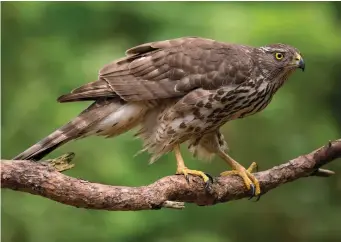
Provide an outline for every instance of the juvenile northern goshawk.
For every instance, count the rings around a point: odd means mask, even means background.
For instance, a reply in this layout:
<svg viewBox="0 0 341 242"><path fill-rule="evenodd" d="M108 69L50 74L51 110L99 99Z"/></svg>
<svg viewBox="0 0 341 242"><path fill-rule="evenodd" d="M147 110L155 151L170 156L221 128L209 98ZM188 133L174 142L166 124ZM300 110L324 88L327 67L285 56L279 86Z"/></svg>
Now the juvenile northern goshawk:
<svg viewBox="0 0 341 242"><path fill-rule="evenodd" d="M144 150L152 154L151 163L164 154L174 150L177 162L177 174L191 174L201 176L206 183L210 182L208 176L200 171L187 169L180 153L179 145L188 140L190 151L196 156L203 158L217 154L231 166L234 170L221 173L224 175L236 174L242 177L247 188L252 190L253 195L259 195L261 191L257 180L251 173L255 163L247 170L226 153L227 146L223 136L219 131L220 127L228 121L254 114L264 109L269 103L276 92L297 68L304 70L305 65L300 53L296 48L283 44L273 44L257 48L249 46L226 43L197 37L186 37L176 39L142 44L126 51L126 56L105 66L99 73L98 80L84 85L58 98L58 102L95 101L74 119L14 158L38 160L66 142L92 135L111 137L121 134L135 127L140 127L137 135L144 140Z"/></svg>

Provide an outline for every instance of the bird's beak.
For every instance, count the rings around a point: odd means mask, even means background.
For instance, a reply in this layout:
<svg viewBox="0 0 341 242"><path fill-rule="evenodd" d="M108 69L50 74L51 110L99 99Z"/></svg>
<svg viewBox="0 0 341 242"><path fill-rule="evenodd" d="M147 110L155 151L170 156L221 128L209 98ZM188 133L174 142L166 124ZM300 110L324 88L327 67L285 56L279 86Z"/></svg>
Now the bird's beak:
<svg viewBox="0 0 341 242"><path fill-rule="evenodd" d="M294 63L297 67L298 68L302 69L303 72L305 69L305 63L303 59L300 54L296 53L296 55L294 59Z"/></svg>

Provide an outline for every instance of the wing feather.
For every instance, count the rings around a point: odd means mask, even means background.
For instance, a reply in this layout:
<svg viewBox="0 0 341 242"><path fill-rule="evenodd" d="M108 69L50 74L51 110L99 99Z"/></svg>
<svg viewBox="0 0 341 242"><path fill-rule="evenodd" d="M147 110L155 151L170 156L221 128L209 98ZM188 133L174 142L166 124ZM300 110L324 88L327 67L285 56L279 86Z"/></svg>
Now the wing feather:
<svg viewBox="0 0 341 242"><path fill-rule="evenodd" d="M104 96L113 97L118 96L126 101L136 101L180 97L197 88L210 89L218 88L223 84L234 83L236 78L237 72L235 69L240 65L248 64L248 60L243 55L242 47L235 45L217 42L213 40L194 37L187 37L177 39L148 43L134 47L126 51L126 57L111 63L103 67L99 72L99 77L97 81L86 84L59 98L58 101L63 102L96 99ZM242 78L247 76L245 73L239 74ZM246 67L241 70L248 70Z"/></svg>

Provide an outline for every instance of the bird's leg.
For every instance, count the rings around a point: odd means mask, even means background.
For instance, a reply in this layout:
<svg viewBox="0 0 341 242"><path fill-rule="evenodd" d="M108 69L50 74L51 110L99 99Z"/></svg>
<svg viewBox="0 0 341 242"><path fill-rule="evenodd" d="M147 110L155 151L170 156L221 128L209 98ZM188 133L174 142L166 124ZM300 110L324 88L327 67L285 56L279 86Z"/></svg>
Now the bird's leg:
<svg viewBox="0 0 341 242"><path fill-rule="evenodd" d="M183 174L188 182L189 180L189 179L188 175L190 174L202 177L205 183L205 187L207 188L213 180L211 176L201 171L188 169L185 165L181 153L179 144L174 147L174 150L177 162L177 169L176 174Z"/></svg>
<svg viewBox="0 0 341 242"><path fill-rule="evenodd" d="M245 168L223 151L221 151L218 153L220 157L230 165L233 169L232 171L227 171L223 172L220 174L221 176L234 175L238 175L242 178L247 189L252 191L252 196L259 196L261 192L260 187L260 185L257 179L251 174L254 169L257 168L257 163L253 162L248 169Z"/></svg>

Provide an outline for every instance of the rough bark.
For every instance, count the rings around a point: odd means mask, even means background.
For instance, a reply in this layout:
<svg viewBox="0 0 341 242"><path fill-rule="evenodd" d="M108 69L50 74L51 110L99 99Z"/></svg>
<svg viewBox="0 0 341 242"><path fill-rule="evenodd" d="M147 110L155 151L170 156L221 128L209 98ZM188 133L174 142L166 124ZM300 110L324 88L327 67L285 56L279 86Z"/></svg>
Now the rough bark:
<svg viewBox="0 0 341 242"><path fill-rule="evenodd" d="M54 167L41 163L26 161L2 160L1 165L1 187L20 191L42 196L67 205L90 209L117 210L139 210L158 209L163 207L172 208L183 208L184 203L194 203L198 205L211 205L248 197L250 192L246 190L241 179L235 176L220 177L214 178L214 182L209 191L204 189L204 184L200 178L196 177L191 177L189 184L182 175L176 175L165 177L147 186L135 187L112 186L108 185L93 183L83 180L70 177L58 172ZM336 159L341 157L341 139L332 142L308 154L300 156L291 160L286 163L255 174L260 183L263 194L283 184L294 181L300 178L311 176L329 176L333 174L330 170L319 169L324 165Z"/></svg>

